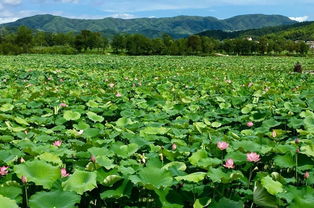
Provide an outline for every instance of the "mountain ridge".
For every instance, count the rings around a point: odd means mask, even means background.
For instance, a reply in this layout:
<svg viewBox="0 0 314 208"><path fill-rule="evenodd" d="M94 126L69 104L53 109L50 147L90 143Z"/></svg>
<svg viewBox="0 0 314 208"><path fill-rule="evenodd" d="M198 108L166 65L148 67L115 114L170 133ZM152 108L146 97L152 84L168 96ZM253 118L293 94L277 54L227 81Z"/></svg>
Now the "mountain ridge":
<svg viewBox="0 0 314 208"><path fill-rule="evenodd" d="M85 29L97 32L102 32L111 31L114 33L137 33L147 35L145 31L158 31L156 37L163 33L169 34L175 37L183 37L208 30L212 30L235 31L259 28L271 26L286 25L292 24L297 22L281 15L272 15L256 14L240 15L224 19L219 19L215 17L189 16L184 15L172 17L152 18L146 18L125 19L109 17L101 19L78 19L52 15L49 14L37 15L20 19L14 22L2 24L0 26L3 27L16 27L24 25L33 29L42 31L55 33L78 32ZM150 32L148 36L152 37L155 35Z"/></svg>

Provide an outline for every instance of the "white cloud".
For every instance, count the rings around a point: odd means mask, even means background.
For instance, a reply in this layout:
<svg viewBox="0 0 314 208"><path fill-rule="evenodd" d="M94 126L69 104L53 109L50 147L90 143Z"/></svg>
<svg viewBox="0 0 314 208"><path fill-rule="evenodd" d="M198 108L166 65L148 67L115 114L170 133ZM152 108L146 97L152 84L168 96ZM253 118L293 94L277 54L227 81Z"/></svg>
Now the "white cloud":
<svg viewBox="0 0 314 208"><path fill-rule="evenodd" d="M6 23L13 22L19 19L20 18L10 17L0 17L0 24Z"/></svg>
<svg viewBox="0 0 314 208"><path fill-rule="evenodd" d="M21 3L23 1L21 0L1 0L0 2L4 4L13 5L17 5Z"/></svg>
<svg viewBox="0 0 314 208"><path fill-rule="evenodd" d="M290 19L298 22L303 22L308 20L309 18L309 16L304 16L300 17L289 17Z"/></svg>
<svg viewBox="0 0 314 208"><path fill-rule="evenodd" d="M124 13L120 13L116 14L113 14L109 16L115 18L128 19L132 19L136 18L136 16L132 14Z"/></svg>

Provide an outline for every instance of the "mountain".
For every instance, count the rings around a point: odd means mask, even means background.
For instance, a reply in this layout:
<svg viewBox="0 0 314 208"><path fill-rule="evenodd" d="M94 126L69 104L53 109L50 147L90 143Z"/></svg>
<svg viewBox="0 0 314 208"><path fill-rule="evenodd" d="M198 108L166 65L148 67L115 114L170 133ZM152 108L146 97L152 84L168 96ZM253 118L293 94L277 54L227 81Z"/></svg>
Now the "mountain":
<svg viewBox="0 0 314 208"><path fill-rule="evenodd" d="M253 29L229 32L228 31L216 30L210 30L199 33L197 35L203 36L207 36L213 38L221 40L226 39L242 37L247 37L249 36L254 38L262 36L274 36L292 40L314 40L314 22L310 22L295 23L295 24L279 26L270 27L266 27L258 29Z"/></svg>
<svg viewBox="0 0 314 208"><path fill-rule="evenodd" d="M1 26L12 28L24 25L33 29L49 32L63 33L68 32L78 32L85 29L97 32L110 33L137 33L146 35L149 37L157 37L164 33L167 33L176 38L183 37L208 30L213 30L234 31L247 29L260 28L267 26L289 25L295 23L287 17L279 15L270 15L253 14L249 15L245 15L237 16L223 20L220 20L214 17L185 16L181 16L162 18L148 18L126 19L113 18L95 19L72 19L59 16L47 15L39 15L23 18L11 23L2 24Z"/></svg>

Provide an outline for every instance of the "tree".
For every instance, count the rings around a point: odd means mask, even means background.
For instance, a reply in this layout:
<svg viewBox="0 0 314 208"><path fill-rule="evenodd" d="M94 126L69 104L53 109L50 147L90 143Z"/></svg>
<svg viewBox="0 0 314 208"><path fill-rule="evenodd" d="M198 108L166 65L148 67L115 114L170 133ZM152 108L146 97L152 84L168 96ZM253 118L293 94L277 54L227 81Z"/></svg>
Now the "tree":
<svg viewBox="0 0 314 208"><path fill-rule="evenodd" d="M116 54L121 52L125 50L126 48L126 37L122 35L118 34L114 36L112 40L111 45L112 48L114 53L116 53Z"/></svg>
<svg viewBox="0 0 314 208"><path fill-rule="evenodd" d="M201 52L202 50L202 41L200 37L201 36L195 35L191 35L193 36L189 36L187 41L187 45L188 49L191 54L197 54Z"/></svg>
<svg viewBox="0 0 314 208"><path fill-rule="evenodd" d="M20 26L17 31L15 40L15 44L22 48L23 52L24 52L28 53L30 48L32 47L32 41L33 37L31 29L30 29L25 26Z"/></svg>

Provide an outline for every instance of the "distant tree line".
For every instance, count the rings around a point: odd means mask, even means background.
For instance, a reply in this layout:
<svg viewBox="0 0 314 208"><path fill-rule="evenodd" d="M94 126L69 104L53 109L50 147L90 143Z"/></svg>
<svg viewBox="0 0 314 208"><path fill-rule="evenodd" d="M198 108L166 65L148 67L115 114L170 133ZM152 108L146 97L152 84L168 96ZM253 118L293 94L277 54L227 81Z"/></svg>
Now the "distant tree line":
<svg viewBox="0 0 314 208"><path fill-rule="evenodd" d="M16 32L9 32L0 28L0 54L11 55L15 54L28 53L72 54L81 53L98 53L111 52L117 54L140 55L207 55L216 53L220 53L232 55L258 55L289 54L307 54L309 50L309 46L303 41L294 41L281 38L271 37L261 37L255 41L248 38L239 38L220 41L215 39L204 36L192 35L186 38L174 39L170 36L165 34L160 38L151 39L139 34L119 34L114 36L110 41L100 33L83 30L79 34L71 33L59 33L55 34L46 32L34 31L24 26L20 26Z"/></svg>

